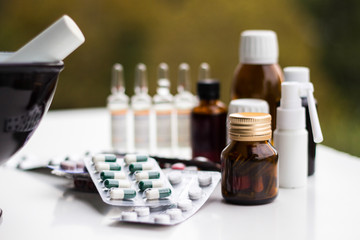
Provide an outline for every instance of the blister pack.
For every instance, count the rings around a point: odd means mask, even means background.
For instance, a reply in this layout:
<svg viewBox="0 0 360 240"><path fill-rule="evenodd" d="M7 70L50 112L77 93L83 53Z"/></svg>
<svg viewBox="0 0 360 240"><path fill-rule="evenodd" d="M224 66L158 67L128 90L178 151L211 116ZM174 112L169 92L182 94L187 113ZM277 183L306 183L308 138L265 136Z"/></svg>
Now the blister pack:
<svg viewBox="0 0 360 240"><path fill-rule="evenodd" d="M151 206L153 207L173 205L177 201L174 197L174 189L157 163L154 159L143 155L128 154L123 158L118 158L112 154L99 154L92 156L88 156L84 158L85 165L95 186L104 202L110 205L118 206L139 207Z"/></svg>
<svg viewBox="0 0 360 240"><path fill-rule="evenodd" d="M196 213L207 200L216 187L220 180L221 174L218 172L200 171L172 170L166 174L174 189L174 199L176 199L176 203L172 205L160 208L142 207L134 207L122 212L120 217L114 220L124 222L163 225L174 225L184 221Z"/></svg>

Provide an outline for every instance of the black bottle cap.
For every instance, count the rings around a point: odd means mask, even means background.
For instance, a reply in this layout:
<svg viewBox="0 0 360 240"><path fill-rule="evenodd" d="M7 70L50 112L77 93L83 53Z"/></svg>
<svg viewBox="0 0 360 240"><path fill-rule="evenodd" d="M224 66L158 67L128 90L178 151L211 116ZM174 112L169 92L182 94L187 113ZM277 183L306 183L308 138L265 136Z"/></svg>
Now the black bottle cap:
<svg viewBox="0 0 360 240"><path fill-rule="evenodd" d="M197 82L197 92L200 99L208 100L219 99L219 95L220 87L219 81L215 79L204 79Z"/></svg>

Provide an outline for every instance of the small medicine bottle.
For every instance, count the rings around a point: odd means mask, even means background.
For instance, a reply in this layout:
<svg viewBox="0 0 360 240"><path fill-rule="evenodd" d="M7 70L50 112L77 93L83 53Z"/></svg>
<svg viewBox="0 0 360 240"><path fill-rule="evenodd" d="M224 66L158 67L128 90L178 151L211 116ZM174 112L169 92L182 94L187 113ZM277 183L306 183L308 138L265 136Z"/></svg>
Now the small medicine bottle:
<svg viewBox="0 0 360 240"><path fill-rule="evenodd" d="M136 152L140 153L149 154L150 148L150 112L152 104L151 98L148 93L147 69L145 65L140 63L136 66L135 77L135 95L132 96L131 101L131 106L133 114L133 122L134 130L133 128L134 140L134 147Z"/></svg>
<svg viewBox="0 0 360 240"><path fill-rule="evenodd" d="M191 158L191 149L190 126L190 117L192 108L196 105L196 100L195 96L191 92L190 87L191 83L190 72L190 66L186 63L180 63L178 73L179 73L178 78L177 93L174 98L174 104L176 111L176 132L177 140L176 138L177 148L177 156L184 157Z"/></svg>
<svg viewBox="0 0 360 240"><path fill-rule="evenodd" d="M125 88L123 72L123 68L121 64L115 63L112 69L112 75L111 94L107 100L107 107L110 113L111 117L111 143L114 150L120 152L126 152L128 147L128 139L127 135L128 123L129 97L125 93Z"/></svg>
<svg viewBox="0 0 360 240"><path fill-rule="evenodd" d="M158 85L156 93L153 98L153 107L155 115L156 135L156 151L158 155L163 156L171 156L172 154L173 143L172 136L172 118L174 109L173 104L173 97L170 91L170 82L168 74L169 68L166 63L160 63L158 69Z"/></svg>
<svg viewBox="0 0 360 240"><path fill-rule="evenodd" d="M229 133L231 141L223 151L221 155L222 173L222 178L221 182L223 198L228 202L243 205L253 205L269 203L273 201L277 196L278 192L278 156L277 152L270 142L272 134L271 127L271 115L264 113L234 113L229 115Z"/></svg>
<svg viewBox="0 0 360 240"><path fill-rule="evenodd" d="M193 158L201 156L207 158L213 162L220 163L220 155L222 150L226 145L226 124L227 110L226 105L219 100L219 96L220 86L219 81L211 79L206 79L197 82L197 90L200 101L198 105L191 111L191 136L192 154Z"/></svg>
<svg viewBox="0 0 360 240"><path fill-rule="evenodd" d="M240 49L239 53L240 57L240 62L235 71L231 91L231 99L248 98L256 98L266 100L269 105L269 111L272 117L272 129L275 129L276 125L276 109L279 104L281 96L281 83L283 80L282 70L278 64L278 45L276 33L269 30L248 30L241 33Z"/></svg>

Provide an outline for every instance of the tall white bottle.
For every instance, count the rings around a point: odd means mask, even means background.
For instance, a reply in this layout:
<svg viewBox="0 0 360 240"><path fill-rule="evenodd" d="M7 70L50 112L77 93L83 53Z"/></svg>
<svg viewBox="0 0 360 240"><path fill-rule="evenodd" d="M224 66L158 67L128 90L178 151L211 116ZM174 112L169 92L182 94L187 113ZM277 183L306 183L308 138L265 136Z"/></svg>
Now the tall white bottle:
<svg viewBox="0 0 360 240"><path fill-rule="evenodd" d="M111 116L111 144L114 151L121 152L126 152L128 149L128 117L129 97L125 93L125 88L123 72L123 68L121 64L117 63L113 65L112 74L111 94L107 100L107 107L110 112Z"/></svg>
<svg viewBox="0 0 360 240"><path fill-rule="evenodd" d="M150 118L151 102L151 98L148 93L147 72L146 66L140 62L136 67L135 78L135 95L131 99L131 105L133 113L134 135L134 151L140 153L149 154L150 150Z"/></svg>
<svg viewBox="0 0 360 240"><path fill-rule="evenodd" d="M196 105L196 100L195 96L191 93L190 86L191 82L190 71L190 66L186 63L181 63L179 66L179 70L177 92L174 99L174 103L176 111L176 134L177 155L184 158L191 158L192 155L191 150L191 137L190 135L191 131L190 120L190 116L192 108Z"/></svg>
<svg viewBox="0 0 360 240"><path fill-rule="evenodd" d="M301 84L294 82L283 82L281 86L281 96L280 107L277 108L277 118L276 129L273 137L274 145L278 152L279 160L279 183L281 188L297 188L306 186L307 180L307 174L308 170L307 166L308 162L308 133L305 126L305 108L302 107L300 95L302 91L306 91L309 104L314 106L309 107L310 119L311 117L315 143L316 142L321 142L323 138L315 106L315 102L310 99L313 98L313 87L311 83L305 84Z"/></svg>
<svg viewBox="0 0 360 240"><path fill-rule="evenodd" d="M173 156L172 126L172 117L174 109L173 104L173 97L170 92L170 83L168 75L168 65L165 63L160 63L158 69L158 82L157 92L153 98L153 107L155 115L155 119L156 131L155 135L156 137L156 154L160 156Z"/></svg>

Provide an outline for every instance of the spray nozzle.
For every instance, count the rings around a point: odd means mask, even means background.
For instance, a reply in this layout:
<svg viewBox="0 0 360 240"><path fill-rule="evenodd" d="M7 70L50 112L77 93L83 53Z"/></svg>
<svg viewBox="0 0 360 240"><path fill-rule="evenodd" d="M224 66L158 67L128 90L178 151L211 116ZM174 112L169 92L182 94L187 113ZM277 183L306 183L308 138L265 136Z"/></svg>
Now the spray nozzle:
<svg viewBox="0 0 360 240"><path fill-rule="evenodd" d="M301 108L301 97L303 92L306 92L306 97L308 101L308 106L311 123L314 138L314 142L319 143L323 141L323 137L316 108L315 102L313 94L314 88L312 82L305 82L301 83L297 82L283 82L281 86L282 90L282 94L280 106L283 110L297 109Z"/></svg>

